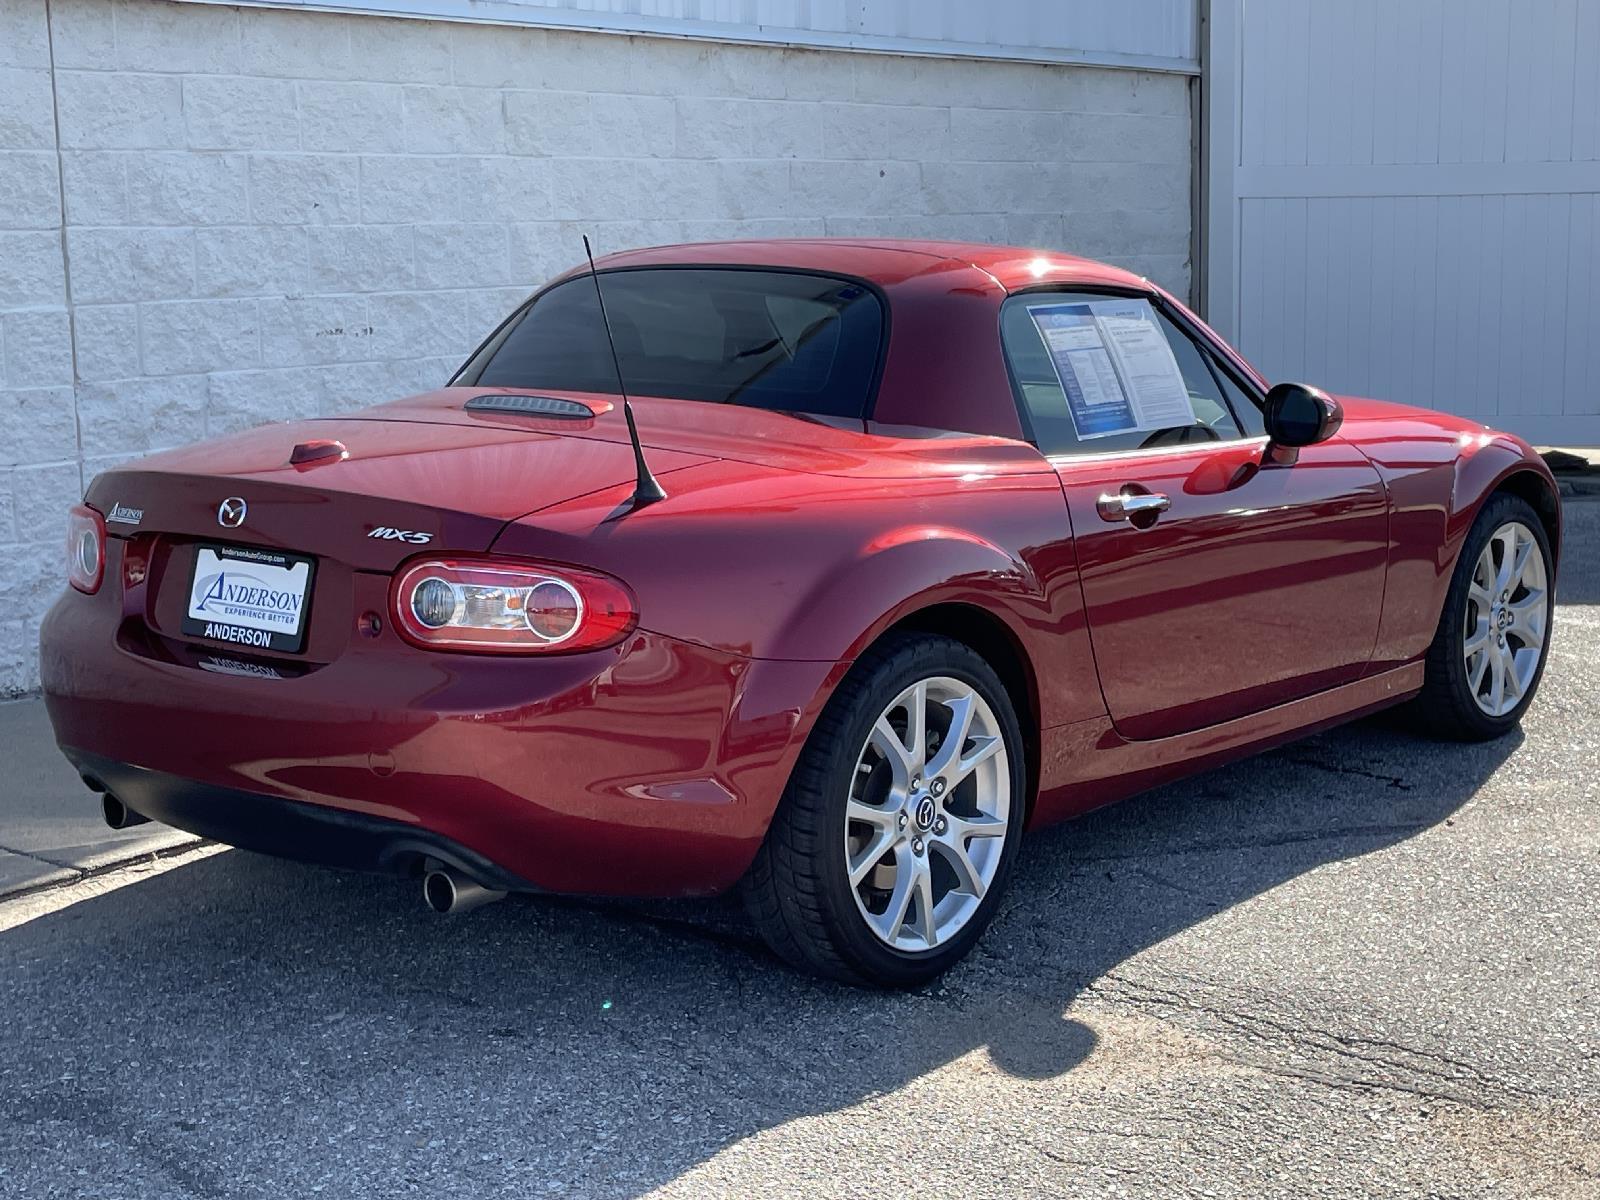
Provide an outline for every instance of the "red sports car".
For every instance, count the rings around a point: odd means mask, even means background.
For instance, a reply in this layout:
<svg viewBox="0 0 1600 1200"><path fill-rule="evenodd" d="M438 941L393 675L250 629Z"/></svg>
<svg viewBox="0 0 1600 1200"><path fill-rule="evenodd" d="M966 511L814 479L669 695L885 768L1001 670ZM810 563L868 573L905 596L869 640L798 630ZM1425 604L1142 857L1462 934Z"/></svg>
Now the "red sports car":
<svg viewBox="0 0 1600 1200"><path fill-rule="evenodd" d="M70 584L42 628L43 684L58 741L118 825L153 818L229 843L316 862L420 874L429 904L446 911L514 890L661 897L743 889L752 917L782 957L845 980L912 986L966 955L994 912L1024 832L1256 749L1405 700L1439 734L1488 739L1513 728L1534 695L1547 654L1561 514L1554 480L1526 443L1466 419L1266 381L1172 296L1127 271L1052 253L948 243L818 240L676 246L617 254L554 281L497 328L443 390L327 419L278 424L104 472L70 520Z"/></svg>

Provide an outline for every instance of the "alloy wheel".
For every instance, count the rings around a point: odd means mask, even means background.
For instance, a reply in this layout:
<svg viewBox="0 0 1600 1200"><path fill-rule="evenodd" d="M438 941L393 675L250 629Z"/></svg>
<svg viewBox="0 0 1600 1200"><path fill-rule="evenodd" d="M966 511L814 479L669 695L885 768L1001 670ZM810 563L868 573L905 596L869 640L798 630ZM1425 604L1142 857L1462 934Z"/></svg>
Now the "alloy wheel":
<svg viewBox="0 0 1600 1200"><path fill-rule="evenodd" d="M1535 678L1544 649L1550 606L1545 560L1532 530L1517 520L1501 525L1486 543L1476 563L1468 591L1463 647L1468 688L1481 711L1492 717L1504 716L1519 705Z"/></svg>
<svg viewBox="0 0 1600 1200"><path fill-rule="evenodd" d="M900 951L930 951L960 932L978 910L999 869L1011 814L1011 776L1001 722L983 696L966 682L943 676L921 679L901 692L880 714L858 755L846 809L845 849L848 880L860 913L878 939Z"/></svg>

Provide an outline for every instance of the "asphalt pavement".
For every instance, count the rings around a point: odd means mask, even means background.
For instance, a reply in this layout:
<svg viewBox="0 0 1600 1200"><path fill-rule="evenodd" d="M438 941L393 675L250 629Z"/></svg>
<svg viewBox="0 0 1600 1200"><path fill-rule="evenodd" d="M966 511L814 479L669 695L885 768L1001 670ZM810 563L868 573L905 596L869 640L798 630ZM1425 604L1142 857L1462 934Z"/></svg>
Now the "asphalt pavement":
<svg viewBox="0 0 1600 1200"><path fill-rule="evenodd" d="M177 847L123 866L63 866L69 877L0 900L0 1197L787 1196L1600 1196L1600 504L1572 501L1551 664L1522 734L1488 746L1437 746L1377 718L1146 795L1029 839L1002 913L972 959L925 993L887 996L806 980L772 961L729 903L634 907L518 897L453 919L424 912L415 884L318 870L215 847ZM92 796L64 791L54 802L92 816ZM0 845L30 851L0 822Z"/></svg>

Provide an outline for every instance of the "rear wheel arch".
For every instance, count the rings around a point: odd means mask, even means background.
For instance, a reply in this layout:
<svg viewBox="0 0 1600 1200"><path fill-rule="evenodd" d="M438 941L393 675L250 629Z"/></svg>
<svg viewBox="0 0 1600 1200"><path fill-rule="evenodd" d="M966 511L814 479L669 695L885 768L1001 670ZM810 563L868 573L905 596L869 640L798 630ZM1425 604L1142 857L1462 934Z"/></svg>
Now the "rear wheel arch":
<svg viewBox="0 0 1600 1200"><path fill-rule="evenodd" d="M1000 677L1017 716L1024 743L1024 806L1030 816L1040 777L1043 698L1026 644L1028 616L1045 608L1039 581L1028 567L980 536L906 537L874 548L848 570L829 571L827 580L792 603L770 639L757 649L758 656L831 662L835 668L813 694L802 721L793 729L788 748L790 777L830 702L861 658L897 631L950 637L978 653ZM836 620L840 614L865 612L871 619Z"/></svg>
<svg viewBox="0 0 1600 1200"><path fill-rule="evenodd" d="M1041 712L1038 685L1031 658L1014 630L1004 619L982 606L964 602L944 602L932 604L899 617L876 635L864 650L898 633L924 633L947 637L969 647L983 658L999 676L1017 714L1024 742L1026 774L1025 807L1030 817L1037 797L1040 774Z"/></svg>

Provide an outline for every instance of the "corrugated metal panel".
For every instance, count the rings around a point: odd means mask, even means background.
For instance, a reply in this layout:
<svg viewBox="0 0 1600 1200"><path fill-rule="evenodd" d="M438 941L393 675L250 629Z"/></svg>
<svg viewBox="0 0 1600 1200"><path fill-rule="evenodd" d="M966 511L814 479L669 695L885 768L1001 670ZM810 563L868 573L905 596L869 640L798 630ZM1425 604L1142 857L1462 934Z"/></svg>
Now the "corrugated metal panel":
<svg viewBox="0 0 1600 1200"><path fill-rule="evenodd" d="M1198 70L1196 0L893 0L348 0L245 0L268 6L563 26L842 48L1055 62L1086 62L1193 73Z"/></svg>
<svg viewBox="0 0 1600 1200"><path fill-rule="evenodd" d="M1271 378L1305 378L1340 391L1411 401L1474 416L1546 443L1600 444L1600 282L1600 72L1600 3L1583 0L1349 0L1236 0L1234 147L1230 195L1213 207L1212 222L1231 221L1237 254L1232 264L1213 262L1207 284L1210 313Z"/></svg>

